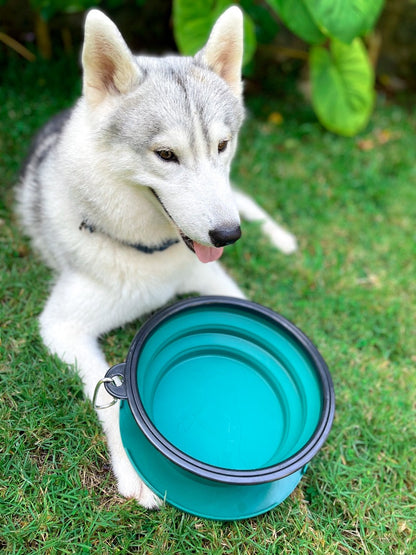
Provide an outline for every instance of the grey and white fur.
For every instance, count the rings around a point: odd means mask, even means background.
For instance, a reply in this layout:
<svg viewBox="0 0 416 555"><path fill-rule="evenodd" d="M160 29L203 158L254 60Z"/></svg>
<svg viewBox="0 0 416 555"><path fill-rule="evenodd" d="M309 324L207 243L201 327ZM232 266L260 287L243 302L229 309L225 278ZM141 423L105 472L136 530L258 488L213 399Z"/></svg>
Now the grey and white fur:
<svg viewBox="0 0 416 555"><path fill-rule="evenodd" d="M240 214L249 220L258 220L274 245L288 253L296 249L296 241L292 235L278 226L250 197L230 188L229 172L244 114L242 99L241 68L243 45L242 11L232 6L218 19L204 48L194 57L171 56L159 58L133 56L115 25L99 10L91 10L86 17L83 53L83 95L74 107L51 120L37 136L17 190L18 210L25 230L47 264L56 271L56 281L40 317L40 332L46 347L65 362L75 366L83 381L86 396L92 398L95 386L109 367L97 341L101 335L163 305L176 295L192 292L242 297L242 292L217 261L224 247L240 238ZM118 405L98 413L107 438L114 472L122 495L135 498L144 507L157 507L160 501L140 479L130 463L121 443L118 422ZM100 403L108 401L103 390Z"/></svg>

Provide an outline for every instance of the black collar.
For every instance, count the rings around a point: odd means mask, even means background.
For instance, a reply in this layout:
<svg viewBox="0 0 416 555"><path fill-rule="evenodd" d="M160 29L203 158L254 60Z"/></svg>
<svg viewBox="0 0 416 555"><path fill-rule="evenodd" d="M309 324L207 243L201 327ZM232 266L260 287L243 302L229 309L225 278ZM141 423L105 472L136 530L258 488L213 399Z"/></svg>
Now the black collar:
<svg viewBox="0 0 416 555"><path fill-rule="evenodd" d="M178 243L179 243L179 239L168 239L164 241L160 244L156 246L148 246L141 243L136 243L134 244L115 239L103 231L98 230L103 234L115 241L117 241L124 246L128 246L146 254L152 254L156 252L161 252ZM86 220L83 220L79 226L79 230L87 230L91 233L96 232L97 228Z"/></svg>

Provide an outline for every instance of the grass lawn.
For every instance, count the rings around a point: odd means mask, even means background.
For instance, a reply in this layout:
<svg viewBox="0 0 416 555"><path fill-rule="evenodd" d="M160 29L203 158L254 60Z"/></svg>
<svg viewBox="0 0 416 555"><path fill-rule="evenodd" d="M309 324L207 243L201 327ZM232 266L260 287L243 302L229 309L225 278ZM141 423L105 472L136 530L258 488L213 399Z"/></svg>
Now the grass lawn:
<svg viewBox="0 0 416 555"><path fill-rule="evenodd" d="M415 518L416 510L416 333L416 178L415 151L416 111L379 99L369 128L357 138L341 138L322 130L309 107L298 96L285 93L278 98L248 98L248 114L233 172L239 187L255 194L260 203L299 237L299 252L288 257L272 249L255 224L243 225L244 239L226 250L223 261L249 297L278 311L298 325L316 343L331 369L337 397L336 416L329 440L311 464L299 487L285 502L264 516L244 521L227 523L204 521L165 505L159 512L149 512L117 494L102 433L90 403L83 398L80 380L59 361L49 356L38 337L37 320L53 276L32 253L13 216L13 185L33 132L54 112L69 105L80 90L76 65L68 60L37 66L13 58L0 78L0 550L3 554L111 554L116 553L169 554L201 553L216 554L416 554ZM103 341L109 362L122 362L139 323L108 334ZM283 115L281 126L267 119L272 112Z"/></svg>

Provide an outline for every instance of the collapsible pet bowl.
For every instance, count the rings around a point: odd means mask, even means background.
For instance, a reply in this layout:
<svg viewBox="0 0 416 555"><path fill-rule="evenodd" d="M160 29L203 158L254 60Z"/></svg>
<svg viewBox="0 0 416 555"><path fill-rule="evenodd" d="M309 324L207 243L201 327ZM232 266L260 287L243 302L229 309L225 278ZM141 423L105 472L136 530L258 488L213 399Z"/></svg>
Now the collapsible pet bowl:
<svg viewBox="0 0 416 555"><path fill-rule="evenodd" d="M171 504L191 514L217 520L236 520L264 513L281 502L294 490L310 461L322 446L332 425L335 401L332 381L324 360L308 338L291 323L271 310L249 301L225 297L198 297L179 302L159 312L144 324L133 340L125 363L114 366L107 373L104 386L113 397L123 399L120 410L120 430L125 449L135 469L151 489Z"/></svg>

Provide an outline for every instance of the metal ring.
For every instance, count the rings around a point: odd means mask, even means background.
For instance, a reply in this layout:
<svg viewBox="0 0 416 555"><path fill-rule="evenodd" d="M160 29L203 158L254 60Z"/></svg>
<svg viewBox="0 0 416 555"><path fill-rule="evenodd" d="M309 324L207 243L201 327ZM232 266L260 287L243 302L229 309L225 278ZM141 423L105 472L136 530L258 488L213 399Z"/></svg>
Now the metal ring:
<svg viewBox="0 0 416 555"><path fill-rule="evenodd" d="M99 381L95 388L92 402L94 409L99 410L105 409L110 407L117 403L119 399L113 398L113 400L112 401L104 405L98 405L96 402L99 390L102 384L111 382L115 385L117 385L115 382L113 378L104 378L100 380Z"/></svg>

